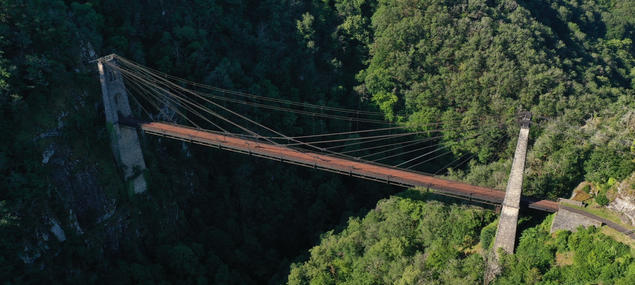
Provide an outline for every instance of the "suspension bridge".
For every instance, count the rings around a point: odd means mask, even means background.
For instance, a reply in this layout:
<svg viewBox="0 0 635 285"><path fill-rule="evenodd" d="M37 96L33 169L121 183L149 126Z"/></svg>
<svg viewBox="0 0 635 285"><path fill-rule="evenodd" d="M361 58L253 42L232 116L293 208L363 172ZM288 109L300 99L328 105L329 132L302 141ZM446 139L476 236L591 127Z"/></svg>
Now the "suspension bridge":
<svg viewBox="0 0 635 285"><path fill-rule="evenodd" d="M231 136L193 129L179 125L158 122L141 123L139 127L146 133L231 151L242 153L264 158L337 173L404 187L418 187L435 189L440 194L491 204L501 204L505 196L505 192L441 178L411 171L407 171L386 166L316 153L300 151L292 148ZM557 211L558 207L554 201L525 199L523 202L530 208L551 212Z"/></svg>
<svg viewBox="0 0 635 285"><path fill-rule="evenodd" d="M502 206L501 220L495 244L513 253L518 211L521 206L548 212L558 212L558 203L548 200L539 200L521 196L522 175L529 131L527 122L523 123L507 191L503 191L452 180L436 175L449 167L460 168L477 154L455 154L462 142L471 141L475 143L484 132L500 132L501 123L473 120L468 122L459 119L428 123L415 126L394 125L385 121L382 113L313 104L228 90L193 82L166 74L115 55L110 55L97 60L102 88L106 117L114 153L131 188L136 192L143 192L147 186L141 172L145 167L137 130L153 135L268 159L404 187L413 187L432 190L436 193L477 202ZM249 116L256 109L265 109L284 114L293 114L296 123L299 117L307 117L311 120L342 121L349 125L349 130L332 133L317 133L288 136L261 123ZM420 172L417 168L441 162L445 165L433 173ZM485 141L499 149L506 136L500 135L497 141ZM447 163L447 156L455 159Z"/></svg>

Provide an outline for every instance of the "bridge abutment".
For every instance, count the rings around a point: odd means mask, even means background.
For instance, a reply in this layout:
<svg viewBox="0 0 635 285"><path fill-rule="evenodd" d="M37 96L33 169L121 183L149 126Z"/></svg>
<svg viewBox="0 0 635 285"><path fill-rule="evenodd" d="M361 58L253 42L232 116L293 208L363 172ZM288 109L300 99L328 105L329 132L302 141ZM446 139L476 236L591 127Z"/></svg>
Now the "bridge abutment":
<svg viewBox="0 0 635 285"><path fill-rule="evenodd" d="M128 95L120 72L109 67L103 62L111 62L115 61L114 56L107 56L97 60L103 99L107 128L110 138L113 154L120 168L122 169L126 185L133 193L142 193L146 191L147 185L144 175L146 168L139 140L139 137L136 129L119 123L122 118L131 117L132 113L128 99Z"/></svg>

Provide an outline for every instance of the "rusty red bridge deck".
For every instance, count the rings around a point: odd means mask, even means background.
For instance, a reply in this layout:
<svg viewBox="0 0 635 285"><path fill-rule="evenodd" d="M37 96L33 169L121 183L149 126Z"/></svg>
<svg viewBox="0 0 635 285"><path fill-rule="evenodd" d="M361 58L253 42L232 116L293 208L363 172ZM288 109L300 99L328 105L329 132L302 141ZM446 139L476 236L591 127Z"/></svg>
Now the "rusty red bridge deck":
<svg viewBox="0 0 635 285"><path fill-rule="evenodd" d="M429 175L346 158L298 150L284 146L206 131L173 124L157 122L139 124L140 128L146 133L175 139L226 150L248 154L269 159L342 174L404 187L421 187L433 189L440 194L488 203L500 204L504 201L505 192L485 187L471 185L466 183L449 180ZM555 201L543 200L537 201L524 197L523 204L534 209L550 212L557 212L558 205Z"/></svg>

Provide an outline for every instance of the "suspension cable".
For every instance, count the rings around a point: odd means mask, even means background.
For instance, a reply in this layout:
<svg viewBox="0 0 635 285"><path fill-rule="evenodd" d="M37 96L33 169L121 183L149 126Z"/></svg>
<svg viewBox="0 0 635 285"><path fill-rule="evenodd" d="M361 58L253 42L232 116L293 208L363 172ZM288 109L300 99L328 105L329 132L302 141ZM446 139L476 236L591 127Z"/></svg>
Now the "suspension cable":
<svg viewBox="0 0 635 285"><path fill-rule="evenodd" d="M133 93L129 91L128 88L125 87L125 84L124 87L124 88L127 94L130 94L132 98L135 102L136 104L140 106L140 107L143 111L148 117L151 117L151 114L146 109L140 102L136 97L136 96L132 94Z"/></svg>
<svg viewBox="0 0 635 285"><path fill-rule="evenodd" d="M340 120L345 121L352 121L365 123L380 124L385 124L387 125L391 123L382 120L359 118L344 116L321 113L299 110L283 107L269 105L260 103L243 101L226 97L214 95L208 93L196 92L203 96L210 98L239 104L262 108L291 113L308 116L319 117L323 118Z"/></svg>
<svg viewBox="0 0 635 285"><path fill-rule="evenodd" d="M434 174L436 175L437 174L442 170L446 169L447 168L456 162L467 156L465 155L461 155L461 156L442 167L437 170ZM476 153L474 153L467 157L467 159L463 162L458 164L457 167L466 161L467 161L476 155Z"/></svg>
<svg viewBox="0 0 635 285"><path fill-rule="evenodd" d="M421 155L406 161L398 164L394 167L398 167L397 168L403 165L413 161L424 157L428 155L439 151L443 149L447 148L447 145L442 145L441 147L437 148L436 149L429 152L427 152Z"/></svg>
<svg viewBox="0 0 635 285"><path fill-rule="evenodd" d="M169 96L165 96L161 97L155 94L155 92L149 91L144 87L138 83L129 78L129 74L123 74L122 72L122 76L127 77L131 84L137 85L140 88L146 92L151 96L157 99L157 101L164 101L165 104L175 104L180 106L202 119L211 124L222 131L228 134L228 131L221 127L204 116L195 110L191 107L183 104L178 101L173 97ZM182 113L175 107L174 111L189 122L201 130L201 127L192 120L186 115ZM150 86L147 88L155 88ZM160 94L163 92L157 92Z"/></svg>
<svg viewBox="0 0 635 285"><path fill-rule="evenodd" d="M298 136L293 136L292 138L298 139L309 138L317 137L332 136L340 135L357 134L361 133L374 132L390 130L403 129L408 128L404 126L397 126L395 127L382 128L372 129L367 129L354 131L342 132L331 133L319 134L308 135Z"/></svg>
<svg viewBox="0 0 635 285"><path fill-rule="evenodd" d="M148 95L153 97L158 101L162 101L160 97L152 92L147 90L146 88L133 81L132 81L123 73L121 73L123 78L128 78L128 80L131 84L131 88L132 86L134 89L135 84L139 89L141 89L143 93L147 93ZM197 124L186 115L181 112L178 108L174 108L173 111L198 128L200 128L201 127ZM186 109L187 110L186 106L184 106L176 102L172 99L168 97L165 97L166 100L161 103L167 104L165 105L170 104L170 102L174 102L175 104L180 105ZM156 107L158 108L160 113L163 113L166 117L169 115L167 114L160 109L162 108Z"/></svg>
<svg viewBox="0 0 635 285"><path fill-rule="evenodd" d="M148 84L153 86L164 92L173 96L174 97L184 101L217 117L255 136L259 138L263 138L273 144L277 145L278 143L275 142L234 122L211 110L191 101L161 87L158 84L149 82L146 80L138 76L137 77L141 80L145 81ZM208 100L205 100L216 105L228 111L228 109ZM132 72L125 70L121 69L121 71L128 73L133 76L135 76ZM249 119L247 120L257 125L263 126ZM237 114L232 111L232 113L239 116L244 117L244 116Z"/></svg>
<svg viewBox="0 0 635 285"><path fill-rule="evenodd" d="M443 146L430 152L424 154L411 159L401 163L395 166L395 167L399 167L403 165L419 159L428 155L429 154L433 153L446 148L449 146L447 145L443 145ZM469 137L464 139L469 139L477 136L481 134L476 134ZM415 165L419 165L421 163L419 163ZM413 167L415 166L410 166ZM411 167L407 168L408 169Z"/></svg>
<svg viewBox="0 0 635 285"><path fill-rule="evenodd" d="M422 132L414 132L412 133L388 134L389 135L379 135L363 137L346 138L318 141L305 142L299 143L287 144L284 146L292 146L299 145L304 143L319 144L336 142L351 141L365 140L377 138L389 138L394 137L407 136L419 134L424 133Z"/></svg>
<svg viewBox="0 0 635 285"><path fill-rule="evenodd" d="M466 155L463 155L456 159L439 169L434 173L435 175L439 173L441 171L448 168L451 165L459 160L465 156ZM478 153L474 153L472 154L464 160L455 166L455 168L458 168L459 167L468 161L469 161ZM500 146L501 142L502 144L503 139L507 137L507 134L503 134L503 136L495 142Z"/></svg>
<svg viewBox="0 0 635 285"><path fill-rule="evenodd" d="M443 136L437 136L435 137L430 137L414 139L398 142L391 143L382 145L357 149L346 151L340 152L343 153L350 153L361 152L375 149L388 147L402 144L406 144L401 146L382 151L381 152L368 154L359 158L362 158L368 156L370 156L383 153L385 152L394 150L409 146L412 144L415 144L422 141L431 140L435 138L439 138Z"/></svg>
<svg viewBox="0 0 635 285"><path fill-rule="evenodd" d="M132 76L143 82L164 93L170 95L175 98L177 98L214 116L235 126L241 129L258 137L263 137L258 134L234 122L215 112L201 106L177 95L157 85L147 81L147 80L135 75L135 74L124 69L122 69L115 65L110 63L107 63L123 73L127 73ZM274 144L277 144L272 141L265 138L268 141Z"/></svg>
<svg viewBox="0 0 635 285"><path fill-rule="evenodd" d="M430 141L436 138L442 137L443 136L439 136L435 137L420 139L414 141L408 144L403 145L398 147L388 149L378 152L371 153L360 157L361 158L365 158L374 156L388 152L395 151L395 150L404 148L420 144L424 142ZM378 161L380 160L376 160L374 161Z"/></svg>
<svg viewBox="0 0 635 285"><path fill-rule="evenodd" d="M311 108L323 110L362 115L384 116L384 114L380 112L365 111L336 107L332 107L306 103L297 102L289 100L260 96L243 92L224 89L194 82L165 73L145 66L141 66L116 54L115 57L126 64L130 65L139 69L145 69L149 72L153 72L161 75L164 77L173 79L190 85L207 89L222 93L235 95L254 99L258 99L272 102L281 103L308 108Z"/></svg>
<svg viewBox="0 0 635 285"><path fill-rule="evenodd" d="M156 79L154 80L162 80L163 84L167 85L171 85L185 92L195 96L205 101L245 120L251 123L276 134L290 140L297 142L302 145L322 151L326 151L332 154L352 158L354 158L350 156L341 154L303 142L297 140L289 137L283 134L250 119L227 108L219 104L199 95L195 92L177 85L158 76L150 73L148 74ZM266 140L275 145L279 145L279 144L256 133L250 130L244 129L257 136ZM115 68L125 72L132 74L133 73L117 66ZM168 91L155 84L150 83L152 85L154 85L158 88L163 91ZM226 120L231 123L236 124L219 115L217 116L220 118ZM139 80L143 80L149 83L148 81L141 78ZM175 95L169 91L168 94ZM239 126L243 129L245 127Z"/></svg>
<svg viewBox="0 0 635 285"><path fill-rule="evenodd" d="M375 140L371 140L364 142L357 142L341 145L340 145L329 147L326 148L329 149L344 147L366 143L371 142L379 141L389 139L392 137L387 137L385 138L380 138ZM431 133L447 131L452 130L464 130L464 128L452 128L448 129L439 129L426 131L416 132L417 133L426 133L430 132ZM405 133L406 136L414 133ZM468 129L467 130L475 129L473 127Z"/></svg>
<svg viewBox="0 0 635 285"><path fill-rule="evenodd" d="M440 157L448 154L453 152L450 150L448 151L447 151L434 157L428 159L406 168L406 169L410 169L421 164L425 163Z"/></svg>
<svg viewBox="0 0 635 285"><path fill-rule="evenodd" d="M108 62L109 66L117 69L123 73L127 73L128 77L133 77L149 86L163 94L170 95L166 98L172 97L209 113L218 118L238 127L251 134L255 137L265 139L271 143L279 146L279 144L228 119L208 108L204 107L200 104L185 98L184 94L174 93L165 89L166 88L191 94L200 99L255 125L280 136L279 138L294 141L294 144L286 144L286 146L302 145L337 155L353 158L351 156L328 150L331 148L340 147L391 138L435 131L443 131L443 129L421 132L416 132L403 134L370 136L370 137L353 138L308 142L300 141L293 137L287 136L236 112L213 101L200 93L180 86L142 67L141 67L124 59L134 70L135 66L144 75L136 75L132 72ZM367 141L327 148L320 148L312 144L338 142L351 140L369 140ZM238 100L233 99L225 101L243 104L252 104L252 106L277 108L283 111L299 111L282 107L278 107L257 103L242 102ZM255 95L207 86L212 90L229 94L255 96ZM396 167L409 163L422 157L448 147L444 146L429 153L419 156L397 165ZM285 100L281 100L286 104L306 107L311 105ZM352 110L330 107L326 108L318 105L312 105L319 107L321 110L326 109L335 111ZM451 152L451 151L445 153L408 167L408 169ZM324 136L327 135L311 135L309 136L300 136L304 138ZM219 100L226 100L218 96L208 94ZM256 96L258 100L262 98L273 99L267 97ZM364 130L359 132L369 132L377 130ZM353 110L355 114L360 114L360 111ZM165 77L176 78L168 75L164 74ZM192 112L192 108L188 106L188 111ZM342 118L344 116L328 115ZM187 105L177 104L185 108ZM273 98L274 102L278 102L278 100Z"/></svg>
<svg viewBox="0 0 635 285"><path fill-rule="evenodd" d="M370 147L354 150L344 152L340 152L342 153L359 152L367 150L375 149L379 148L388 147L390 146L412 142L412 144L409 144L382 151L369 154L359 157L362 158L373 156L387 152L392 151L413 145L415 145L419 142L424 142L445 137L442 135L440 136L436 136L412 140L401 142L386 144L378 146ZM466 129L468 130L475 129L473 128L469 128L471 129Z"/></svg>
<svg viewBox="0 0 635 285"><path fill-rule="evenodd" d="M377 162L399 156L411 153L416 152L434 147L441 145L441 143L437 143L435 144L426 146L412 150L407 151L395 154L389 156L383 157L379 159L373 160L371 161Z"/></svg>

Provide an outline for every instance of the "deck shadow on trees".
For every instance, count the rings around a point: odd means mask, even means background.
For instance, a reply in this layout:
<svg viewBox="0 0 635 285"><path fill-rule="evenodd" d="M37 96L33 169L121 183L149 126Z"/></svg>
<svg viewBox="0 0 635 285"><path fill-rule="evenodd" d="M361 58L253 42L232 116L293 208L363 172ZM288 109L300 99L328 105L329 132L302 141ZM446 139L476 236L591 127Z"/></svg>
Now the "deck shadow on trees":
<svg viewBox="0 0 635 285"><path fill-rule="evenodd" d="M429 202L427 201L436 201L448 204L466 205L473 206L478 206L483 208L492 210L496 210L496 206L491 204L480 202L479 201L462 199L448 196L433 192L432 190L428 191L424 189L415 189L409 188L395 195L396 196L404 198L408 198L413 200Z"/></svg>

